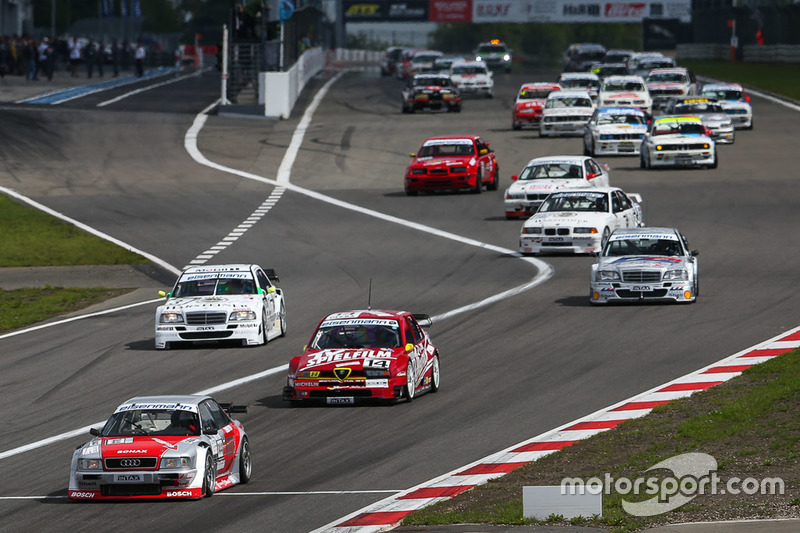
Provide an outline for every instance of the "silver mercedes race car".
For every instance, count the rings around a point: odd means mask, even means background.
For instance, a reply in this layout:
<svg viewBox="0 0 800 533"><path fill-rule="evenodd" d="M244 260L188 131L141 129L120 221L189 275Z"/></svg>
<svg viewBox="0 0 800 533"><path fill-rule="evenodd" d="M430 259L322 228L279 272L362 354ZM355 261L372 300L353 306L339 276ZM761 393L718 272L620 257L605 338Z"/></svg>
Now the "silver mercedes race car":
<svg viewBox="0 0 800 533"><path fill-rule="evenodd" d="M120 405L101 430L93 428L90 432L95 438L74 450L70 469L68 499L80 501L161 499L196 499L212 496L215 492L239 483L248 483L252 473L252 462L248 438L241 423L230 418L229 413L245 413L246 407L219 403L207 396L194 395L178 396L133 397Z"/></svg>
<svg viewBox="0 0 800 533"><path fill-rule="evenodd" d="M263 269L257 265L229 264L190 267L181 274L174 287L168 294L158 293L167 298L166 302L155 310L155 345L157 349L167 349L181 342L235 340L247 346L265 344L270 340L286 334L286 308L282 289L277 287L278 278L273 269Z"/></svg>
<svg viewBox="0 0 800 533"><path fill-rule="evenodd" d="M616 302L656 301L695 302L698 295L699 289L697 250L689 251L687 239L676 229L659 227L617 229L611 234L591 270L590 289L590 302L595 305Z"/></svg>

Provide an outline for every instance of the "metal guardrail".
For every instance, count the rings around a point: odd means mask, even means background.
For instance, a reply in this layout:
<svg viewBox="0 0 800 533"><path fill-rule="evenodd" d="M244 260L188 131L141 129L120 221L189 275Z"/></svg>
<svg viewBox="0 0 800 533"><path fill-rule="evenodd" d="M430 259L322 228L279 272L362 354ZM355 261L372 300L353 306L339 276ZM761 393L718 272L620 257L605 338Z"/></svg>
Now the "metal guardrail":
<svg viewBox="0 0 800 533"><path fill-rule="evenodd" d="M742 47L740 59L744 62L763 63L800 63L800 45L782 45L746 45ZM716 43L703 43L701 44L678 44L676 48L676 56L679 61L683 59L729 61L731 56L731 48L728 44Z"/></svg>

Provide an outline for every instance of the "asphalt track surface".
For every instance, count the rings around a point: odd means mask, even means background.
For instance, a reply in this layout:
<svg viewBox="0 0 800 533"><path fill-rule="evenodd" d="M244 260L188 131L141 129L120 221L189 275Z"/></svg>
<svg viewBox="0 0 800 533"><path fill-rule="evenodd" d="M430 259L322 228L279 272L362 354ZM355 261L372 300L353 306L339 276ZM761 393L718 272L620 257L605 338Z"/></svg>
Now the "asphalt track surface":
<svg viewBox="0 0 800 533"><path fill-rule="evenodd" d="M0 459L0 524L18 531L115 531L166 530L310 532L386 497L687 373L797 326L798 310L796 207L800 199L794 153L797 113L771 101L755 99L755 130L738 132L734 146L720 146L718 169L642 171L636 158L598 158L611 166L611 183L643 196L646 223L679 227L700 252L700 298L696 304L592 308L588 303L589 257L541 256L553 270L552 278L530 290L473 311L447 316L429 329L442 355L442 390L405 405L291 409L279 398L286 374L280 371L215 394L218 400L249 404L249 413L240 416L251 439L255 469L253 481L199 502L73 504L65 499L71 451L89 437L76 437ZM498 75L495 99L466 99L461 114L434 113L400 114L399 81L356 72L336 80L314 115L291 171L291 183L337 200L483 243L489 247L453 240L286 190L264 218L212 259L214 263L253 262L276 269L287 298L289 333L257 349L206 344L163 353L153 346L153 303L0 340L0 453L104 420L120 402L135 395L197 392L281 366L302 349L317 321L328 312L365 307L371 279L373 308L399 308L438 316L530 282L540 273L534 265L497 249L516 250L520 224L503 217L502 190L530 158L546 155L582 153L578 138L540 139L533 130L511 131L510 106L519 84L551 75ZM97 107L131 88L119 88L52 106L3 106L0 124L0 184L181 268L227 235L272 195L275 186L199 165L185 150L185 137L199 113L218 98L219 77L212 73L166 85ZM409 158L427 136L476 132L486 138L496 152L502 174L499 192L405 196L401 179ZM289 121L210 115L197 136L197 150L214 163L273 180L305 107L324 79L307 88ZM167 273L154 283L171 284Z"/></svg>

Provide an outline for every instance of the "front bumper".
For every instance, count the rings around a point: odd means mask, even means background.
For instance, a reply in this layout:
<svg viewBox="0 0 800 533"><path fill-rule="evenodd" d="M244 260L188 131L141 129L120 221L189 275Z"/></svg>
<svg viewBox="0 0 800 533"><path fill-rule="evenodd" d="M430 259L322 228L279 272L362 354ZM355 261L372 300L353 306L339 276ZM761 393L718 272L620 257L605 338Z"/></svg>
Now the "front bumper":
<svg viewBox="0 0 800 533"><path fill-rule="evenodd" d="M375 381L385 381L378 386L344 386L338 387L316 386L285 386L282 394L283 400L295 402L309 402L324 403L328 405L352 405L359 402L377 400L389 400L396 401L403 397L404 384L400 384L397 380L377 380Z"/></svg>
<svg viewBox="0 0 800 533"><path fill-rule="evenodd" d="M530 234L524 234L520 236L519 245L519 251L524 254L527 253L535 254L542 253L566 253L585 254L597 252L602 248L601 243L602 238L601 234L570 234L566 233L562 235Z"/></svg>
<svg viewBox="0 0 800 533"><path fill-rule="evenodd" d="M458 174L427 176L418 175L406 176L405 181L405 191L431 191L454 190L471 189L476 186L477 174Z"/></svg>
<svg viewBox="0 0 800 533"><path fill-rule="evenodd" d="M84 501L132 499L141 500L164 499L196 499L202 497L202 476L195 468L177 471L122 471L116 472L76 471L70 481L68 496L70 500Z"/></svg>
<svg viewBox="0 0 800 533"><path fill-rule="evenodd" d="M258 345L261 341L260 329L261 324L256 321L240 322L214 325L196 326L181 324L157 324L155 328L155 344L157 349L165 349L169 344L185 342L235 340L243 341L248 345Z"/></svg>
<svg viewBox="0 0 800 533"><path fill-rule="evenodd" d="M595 140L594 147L594 155L639 155L641 144L641 140L620 140L612 139L610 140Z"/></svg>
<svg viewBox="0 0 800 533"><path fill-rule="evenodd" d="M591 282L590 302L596 304L619 302L671 301L678 302L692 302L696 300L696 296L691 287L690 283L685 281L678 282L665 282L636 284L620 282Z"/></svg>
<svg viewBox="0 0 800 533"><path fill-rule="evenodd" d="M687 150L685 151L658 151L650 153L650 163L651 167L683 167L713 165L715 159L713 150L703 150L701 151Z"/></svg>
<svg viewBox="0 0 800 533"><path fill-rule="evenodd" d="M563 136L582 136L584 132L589 116L587 120L579 122L549 122L544 119L540 121L540 135Z"/></svg>

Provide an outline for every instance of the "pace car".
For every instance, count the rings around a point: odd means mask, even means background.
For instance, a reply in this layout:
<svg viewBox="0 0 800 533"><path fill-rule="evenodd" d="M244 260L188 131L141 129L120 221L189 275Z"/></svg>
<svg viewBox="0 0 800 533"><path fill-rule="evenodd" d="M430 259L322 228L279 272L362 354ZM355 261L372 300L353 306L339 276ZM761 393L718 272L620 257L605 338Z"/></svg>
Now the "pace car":
<svg viewBox="0 0 800 533"><path fill-rule="evenodd" d="M640 76L628 75L626 76L609 76L603 80L597 100L597 107L635 107L650 115L653 109L653 102L643 78Z"/></svg>
<svg viewBox="0 0 800 533"><path fill-rule="evenodd" d="M512 51L504 43L497 39L490 40L492 41L480 43L474 53L476 61L481 61L485 63L491 68L503 68L506 73L510 73L512 66Z"/></svg>
<svg viewBox="0 0 800 533"><path fill-rule="evenodd" d="M320 321L303 353L289 361L287 384L283 391L283 399L297 403L307 401L323 402L329 405L350 405L362 400L411 401L424 392L436 392L440 385L440 363L438 350L423 327L432 324L428 316L393 310L355 310L330 314Z"/></svg>
<svg viewBox="0 0 800 533"><path fill-rule="evenodd" d="M686 115L699 117L708 131L717 144L732 144L735 140L735 129L730 115L725 112L716 99L706 97L691 96L670 99L664 106L664 113L672 115Z"/></svg>
<svg viewBox="0 0 800 533"><path fill-rule="evenodd" d="M647 117L644 112L639 109L630 107L604 107L596 110L588 122L584 131L584 154L593 156L600 155L638 155L642 140L648 128Z"/></svg>
<svg viewBox="0 0 800 533"><path fill-rule="evenodd" d="M489 143L474 135L454 136L431 137L424 142L418 152L409 154L414 159L406 171L404 187L407 195L416 196L419 192L466 189L476 193L481 193L484 186L488 190L497 190L499 183L499 169L494 152L489 148Z"/></svg>
<svg viewBox="0 0 800 533"><path fill-rule="evenodd" d="M199 341L239 341L245 346L265 344L272 339L284 336L287 328L286 309L283 290L276 285L279 280L273 269L265 269L253 264L228 264L190 267L183 271L170 293L159 291L159 295L167 298L165 303L157 307L155 314L155 349L168 349L180 343Z"/></svg>
<svg viewBox="0 0 800 533"><path fill-rule="evenodd" d="M473 94L483 96L489 98L493 98L494 82L493 74L489 69L485 63L480 61L454 61L451 65L449 71L449 75L453 85L458 88L462 95Z"/></svg>
<svg viewBox="0 0 800 533"><path fill-rule="evenodd" d="M219 403L207 396L198 395L133 397L119 406L100 431L92 427L90 431L94 438L74 451L71 463L67 498L78 501L171 499L199 499L239 483L246 484L252 475L252 459L247 435L241 422L230 418L229 413L246 413L246 407Z"/></svg>
<svg viewBox="0 0 800 533"><path fill-rule="evenodd" d="M709 168L716 168L718 164L716 145L700 118L692 116L670 116L659 116L651 122L648 132L642 142L640 150L640 167L647 169L658 167L686 167L695 166Z"/></svg>
<svg viewBox="0 0 800 533"><path fill-rule="evenodd" d="M550 93L546 100L542 117L539 124L539 137L544 137L556 135L573 136L582 135L586 125L594 110L594 102L587 91L568 91L563 90Z"/></svg>
<svg viewBox="0 0 800 533"><path fill-rule="evenodd" d="M418 110L428 109L433 110L446 110L452 112L461 112L461 98L459 90L452 83L449 77L434 73L419 73L410 77L406 85L401 91L402 103L401 109L403 113L412 113Z"/></svg>
<svg viewBox="0 0 800 533"><path fill-rule="evenodd" d="M548 82L537 82L533 83L526 83L521 86L514 105L512 109L512 129L518 130L527 125L534 125L538 127L540 121L547 96L551 93L562 89L559 85Z"/></svg>
<svg viewBox="0 0 800 533"><path fill-rule="evenodd" d="M535 214L524 222L520 236L520 252L534 254L545 252L592 253L599 252L613 231L619 228L639 227L643 225L643 216L640 204L642 200L640 195L634 193L628 194L616 187L598 187L590 188L558 190L550 194Z"/></svg>
<svg viewBox="0 0 800 533"><path fill-rule="evenodd" d="M591 269L590 290L590 303L595 304L604 304L612 302L669 301L692 303L697 300L699 289L697 250L689 251L688 241L676 228L644 227L631 229L621 229L612 233Z"/></svg>
<svg viewBox="0 0 800 533"><path fill-rule="evenodd" d="M740 84L732 83L717 83L703 85L700 95L717 99L724 111L730 115L736 129L753 129L753 112L749 97Z"/></svg>
<svg viewBox="0 0 800 533"><path fill-rule="evenodd" d="M536 158L528 162L520 174L511 176L513 183L505 190L504 201L505 215L507 219L513 219L531 216L552 191L565 188L600 187L609 185L608 166L586 156L563 155Z"/></svg>

